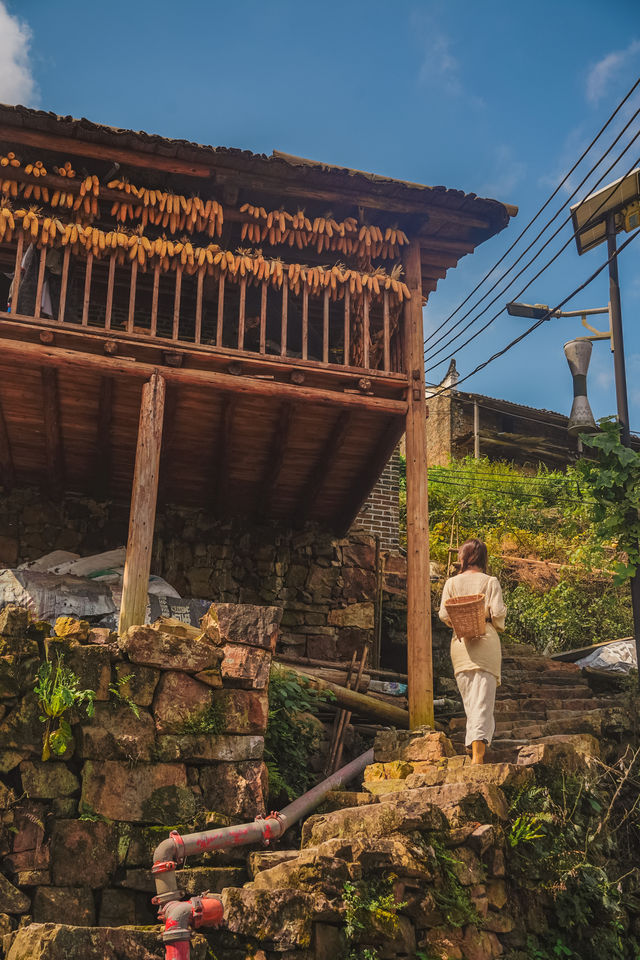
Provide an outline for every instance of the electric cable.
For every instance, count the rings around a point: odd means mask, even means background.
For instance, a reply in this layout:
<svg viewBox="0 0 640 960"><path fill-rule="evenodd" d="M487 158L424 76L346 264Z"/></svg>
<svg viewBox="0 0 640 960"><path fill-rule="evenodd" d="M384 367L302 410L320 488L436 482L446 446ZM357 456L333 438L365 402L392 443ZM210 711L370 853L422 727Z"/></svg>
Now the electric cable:
<svg viewBox="0 0 640 960"><path fill-rule="evenodd" d="M427 363L458 339L468 329L488 311L492 305L502 298L519 277L529 268L569 221L572 216L571 211L554 232L534 255L494 298L456 334L448 340L437 350L432 350L426 358ZM617 180L608 197L603 200L579 231L573 231L571 235L559 250L554 255L525 285L514 297L519 297L536 280L541 276L567 247L579 232L583 231L607 202L617 188ZM640 135L640 128L635 135L617 157L609 166L591 188L591 193L577 204L577 209L592 195L593 191L608 175ZM438 341L432 346L436 347L470 314L470 310ZM640 161L639 157L624 175L628 175ZM530 249L530 245L512 266L515 266ZM446 361L453 353L432 365L436 366ZM495 315L479 333L493 322ZM505 275L487 292L491 292ZM503 312L504 307L500 308L497 317ZM640 114L640 109L636 113Z"/></svg>
<svg viewBox="0 0 640 960"><path fill-rule="evenodd" d="M457 334L432 355L424 359L426 363L456 340L498 300L502 298L514 281L526 270L548 243L552 241L570 217L566 219L536 255L490 303ZM436 367L454 356L456 352L462 349L488 328L504 311L505 307L501 306L497 312L478 330L452 352L431 366ZM548 262L535 274L515 296L517 298L554 263L576 236L577 230L567 240ZM596 215L606 204L617 188L617 180L610 193L600 204L582 227L580 233L593 220ZM625 149L601 177L603 179L626 151L640 135L639 131ZM639 156L624 175L622 179L634 170L640 162Z"/></svg>
<svg viewBox="0 0 640 960"><path fill-rule="evenodd" d="M539 493L523 491L519 492L513 491L499 491L504 496L514 499L523 499L527 500L540 499L548 499L543 493ZM553 497L553 504L558 503L586 504L590 503L594 503L597 501L585 498ZM430 482L467 488L471 485L465 482L460 482L429 476L428 481ZM484 492L499 492L492 488L485 488Z"/></svg>
<svg viewBox="0 0 640 960"><path fill-rule="evenodd" d="M613 120L618 113L640 84L640 77L621 101L602 127L565 176L535 215L526 225L507 250L482 278L470 293L458 306L424 341L425 345L431 340L433 336L455 316L495 270L505 259L558 193ZM605 153L599 162L604 159Z"/></svg>
<svg viewBox="0 0 640 960"><path fill-rule="evenodd" d="M515 338L503 348L495 353L485 361L478 365L471 371L457 382L462 383L497 359L505 354L524 339L542 324L552 318L553 314L559 310L568 302L591 283L639 234L640 230L636 230L607 260L578 287L553 308L521 334ZM436 397L452 388L447 386L432 394L431 398Z"/></svg>

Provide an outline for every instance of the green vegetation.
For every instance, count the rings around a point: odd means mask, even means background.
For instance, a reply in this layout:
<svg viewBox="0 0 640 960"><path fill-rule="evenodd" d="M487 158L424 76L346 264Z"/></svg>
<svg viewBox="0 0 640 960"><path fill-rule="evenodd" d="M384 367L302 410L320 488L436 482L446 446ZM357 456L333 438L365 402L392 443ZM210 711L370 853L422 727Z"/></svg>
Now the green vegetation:
<svg viewBox="0 0 640 960"><path fill-rule="evenodd" d="M634 575L640 562L640 515L638 511L640 500L640 453L622 445L620 437L621 431L618 423L610 418L600 421L601 432L593 436L583 436L583 442L595 452L597 460L580 460L577 469L594 501L593 516L596 533L603 542L615 541L619 551L625 558L614 561L615 582L620 585Z"/></svg>
<svg viewBox="0 0 640 960"><path fill-rule="evenodd" d="M201 735L218 736L224 732L225 726L223 713L219 704L213 701L205 710L197 711L183 717L180 724L180 733L188 735ZM124 678L125 682L129 678Z"/></svg>
<svg viewBox="0 0 640 960"><path fill-rule="evenodd" d="M268 723L265 739L265 759L269 773L269 802L274 807L291 801L309 789L315 779L309 763L311 756L317 751L320 740L320 725L316 717L318 705L322 700L330 699L332 695L317 693L291 672L272 671L270 678Z"/></svg>
<svg viewBox="0 0 640 960"><path fill-rule="evenodd" d="M371 879L354 882L346 881L343 887L342 897L345 907L345 936L350 946L362 939L372 937L393 939L398 931L397 912L407 904L396 902L393 890L393 877L389 876L382 879ZM351 946L346 960L378 960L378 952L374 947Z"/></svg>
<svg viewBox="0 0 640 960"><path fill-rule="evenodd" d="M108 688L110 693L115 699L128 706L137 718L140 719L140 711L138 705L129 697L122 692L122 687L126 685L130 680L131 676L124 676L115 680Z"/></svg>
<svg viewBox="0 0 640 960"><path fill-rule="evenodd" d="M55 666L50 660L44 661L39 668L34 690L42 713L39 718L45 725L43 738L42 761L48 760L52 754L59 756L64 754L73 737L68 715L72 709L84 705L87 716L92 717L94 712L95 691L80 688L80 681L74 672L64 664L64 656L58 656Z"/></svg>
<svg viewBox="0 0 640 960"><path fill-rule="evenodd" d="M640 752L628 753L614 768L593 759L581 774L557 773L544 784L527 788L516 793L511 802L507 832L508 874L517 891L517 898L525 908L534 901L545 914L546 932L529 937L527 951L514 953L510 960L555 960L567 957L582 960L638 960L640 946L629 927L629 916L638 912L637 854L640 831L638 776L640 772Z"/></svg>
<svg viewBox="0 0 640 960"><path fill-rule="evenodd" d="M630 635L633 629L629 591L622 583L637 560L638 504L640 500L640 455L620 446L617 426L603 422L603 432L588 441L597 453L598 461L582 460L564 473L540 467L536 473L523 471L509 464L469 458L453 462L447 468L431 467L429 474L431 559L446 567L453 521L457 522L460 542L473 535L487 541L492 573L500 577L509 611L505 639L533 644L539 651L565 649ZM401 470L401 517L405 511L405 477ZM635 497L635 523L624 520ZM434 603L439 601L439 589L434 594Z"/></svg>
<svg viewBox="0 0 640 960"><path fill-rule="evenodd" d="M444 918L447 926L458 927L471 923L477 926L482 926L482 918L478 913L471 899L468 888L462 885L457 875L455 868L460 862L455 857L442 843L439 839L432 837L430 843L440 874L440 882L434 889L434 898L437 906Z"/></svg>

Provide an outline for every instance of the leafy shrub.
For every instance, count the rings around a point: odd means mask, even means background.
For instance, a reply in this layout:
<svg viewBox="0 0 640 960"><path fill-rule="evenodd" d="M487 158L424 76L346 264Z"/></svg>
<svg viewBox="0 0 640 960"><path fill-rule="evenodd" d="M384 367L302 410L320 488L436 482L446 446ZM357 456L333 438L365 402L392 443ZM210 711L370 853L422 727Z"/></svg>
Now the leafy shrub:
<svg viewBox="0 0 640 960"><path fill-rule="evenodd" d="M329 695L319 694L290 671L280 671L271 671L269 687L269 702L268 723L265 738L265 759L269 773L269 797L271 805L276 806L291 801L304 792L312 785L314 778L313 772L310 768L310 758L318 749L320 740L316 715L319 702L329 699Z"/></svg>
<svg viewBox="0 0 640 960"><path fill-rule="evenodd" d="M84 705L87 716L92 717L94 712L95 691L80 688L80 681L76 674L64 664L64 656L58 656L55 666L50 660L44 661L39 668L34 690L42 713L39 718L45 725L43 738L42 761L48 760L52 754L57 755L64 754L73 736L67 714L75 707Z"/></svg>

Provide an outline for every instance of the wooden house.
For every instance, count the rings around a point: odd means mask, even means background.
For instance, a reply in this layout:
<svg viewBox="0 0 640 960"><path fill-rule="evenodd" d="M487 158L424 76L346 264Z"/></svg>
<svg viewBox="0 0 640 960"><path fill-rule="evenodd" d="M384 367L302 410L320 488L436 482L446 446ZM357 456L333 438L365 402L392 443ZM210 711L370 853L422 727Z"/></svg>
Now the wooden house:
<svg viewBox="0 0 640 960"><path fill-rule="evenodd" d="M443 187L427 187L275 153L269 156L169 139L17 107L0 109L0 299L0 444L4 483L46 483L53 494L70 488L132 501L120 628L140 621L144 606L159 480L167 500L207 508L221 515L244 513L300 522L310 519L346 531L405 430L407 437L408 604L410 706L413 724L432 720L422 303L450 267L506 225L515 208Z"/></svg>

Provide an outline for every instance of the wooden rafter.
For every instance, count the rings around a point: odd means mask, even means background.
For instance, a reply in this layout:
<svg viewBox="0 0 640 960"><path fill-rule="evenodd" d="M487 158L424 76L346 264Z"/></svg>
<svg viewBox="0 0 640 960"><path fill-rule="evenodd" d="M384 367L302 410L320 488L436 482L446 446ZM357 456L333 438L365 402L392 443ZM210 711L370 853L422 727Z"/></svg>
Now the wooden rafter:
<svg viewBox="0 0 640 960"><path fill-rule="evenodd" d="M100 382L100 388L96 429L95 457L93 467L94 479L93 484L96 495L99 499L107 497L109 491L112 465L112 440L111 429L112 425L113 391L114 383L112 378L108 376L102 376Z"/></svg>
<svg viewBox="0 0 640 960"><path fill-rule="evenodd" d="M15 484L15 469L9 437L1 401L0 402L0 474L3 485L10 490Z"/></svg>
<svg viewBox="0 0 640 960"><path fill-rule="evenodd" d="M286 401L280 406L265 468L258 489L258 498L257 511L268 512L271 506L273 496L284 461L292 426L294 407L293 402Z"/></svg>
<svg viewBox="0 0 640 960"><path fill-rule="evenodd" d="M351 496L347 500L336 524L336 529L339 535L345 535L366 501L375 483L380 476L403 434L405 426L403 418L395 417L389 420L386 427L381 432L377 443L373 452L353 484Z"/></svg>
<svg viewBox="0 0 640 960"><path fill-rule="evenodd" d="M302 523L312 509L316 500L322 492L332 467L339 456L347 437L352 420L352 414L348 411L343 411L338 416L324 445L320 454L312 465L308 478L300 496L294 514L294 520L297 524Z"/></svg>
<svg viewBox="0 0 640 960"><path fill-rule="evenodd" d="M213 507L218 516L223 516L227 504L229 488L229 469L231 461L234 424L237 405L236 398L231 394L222 394L221 427L216 449L217 459L217 469L213 489Z"/></svg>
<svg viewBox="0 0 640 960"><path fill-rule="evenodd" d="M60 408L57 371L49 367L43 367L41 371L43 398L43 417L45 440L47 485L52 496L59 496L64 487L64 461L60 415Z"/></svg>

